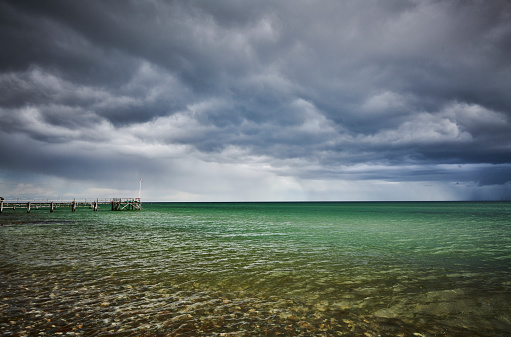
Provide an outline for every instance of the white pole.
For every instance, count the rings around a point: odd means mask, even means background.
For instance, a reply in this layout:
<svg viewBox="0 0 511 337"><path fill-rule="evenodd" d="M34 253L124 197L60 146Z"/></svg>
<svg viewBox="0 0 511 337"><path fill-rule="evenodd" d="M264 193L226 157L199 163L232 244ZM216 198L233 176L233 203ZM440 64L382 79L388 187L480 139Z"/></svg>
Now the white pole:
<svg viewBox="0 0 511 337"><path fill-rule="evenodd" d="M139 197L138 197L140 201L141 195L141 190L142 180L140 177L140 182L139 193Z"/></svg>

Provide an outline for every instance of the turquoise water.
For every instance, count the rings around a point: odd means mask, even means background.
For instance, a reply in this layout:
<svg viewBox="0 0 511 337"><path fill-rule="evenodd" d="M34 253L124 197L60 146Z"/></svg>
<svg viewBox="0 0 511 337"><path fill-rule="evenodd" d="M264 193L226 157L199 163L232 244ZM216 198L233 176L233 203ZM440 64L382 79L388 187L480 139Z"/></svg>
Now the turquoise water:
<svg viewBox="0 0 511 337"><path fill-rule="evenodd" d="M7 210L0 214L0 329L5 335L151 335L171 336L224 335L289 335L416 336L451 335L508 336L511 332L511 204L502 202L464 202L402 203L145 203L143 211L111 212L106 205L97 212L80 208L76 213L62 207L53 213L43 210L27 212Z"/></svg>

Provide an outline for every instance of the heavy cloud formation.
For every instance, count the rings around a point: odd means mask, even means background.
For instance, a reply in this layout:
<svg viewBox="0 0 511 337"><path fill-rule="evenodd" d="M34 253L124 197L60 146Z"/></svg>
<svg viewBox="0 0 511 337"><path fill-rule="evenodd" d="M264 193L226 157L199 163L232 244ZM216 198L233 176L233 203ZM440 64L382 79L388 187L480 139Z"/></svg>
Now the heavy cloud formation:
<svg viewBox="0 0 511 337"><path fill-rule="evenodd" d="M403 200L498 199L511 198L511 3L507 0L427 1L400 0L286 1L66 1L62 0L26 1L0 1L0 140L1 144L0 193L8 196L134 194L138 189L138 177L144 177L144 197L154 200Z"/></svg>

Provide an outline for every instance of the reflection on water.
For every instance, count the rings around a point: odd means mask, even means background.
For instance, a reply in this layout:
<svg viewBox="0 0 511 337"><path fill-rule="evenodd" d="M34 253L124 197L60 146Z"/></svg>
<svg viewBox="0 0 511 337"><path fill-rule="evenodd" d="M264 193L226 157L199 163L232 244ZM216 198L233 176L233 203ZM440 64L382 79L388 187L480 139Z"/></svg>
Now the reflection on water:
<svg viewBox="0 0 511 337"><path fill-rule="evenodd" d="M509 205L481 203L401 204L314 204L163 204L146 207L143 212L67 212L19 214L2 214L0 232L0 330L6 335L190 335L277 335L426 336L439 335L462 336L506 336L511 332L510 298L511 290L510 266L511 252Z"/></svg>

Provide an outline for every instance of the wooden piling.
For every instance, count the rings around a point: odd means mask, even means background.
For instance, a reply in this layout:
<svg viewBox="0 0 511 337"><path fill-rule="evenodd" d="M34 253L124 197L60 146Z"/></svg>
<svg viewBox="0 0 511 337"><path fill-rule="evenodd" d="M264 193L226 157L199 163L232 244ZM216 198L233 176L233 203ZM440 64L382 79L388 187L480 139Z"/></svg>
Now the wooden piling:
<svg viewBox="0 0 511 337"><path fill-rule="evenodd" d="M31 202L27 202L27 213L30 213L31 207Z"/></svg>

